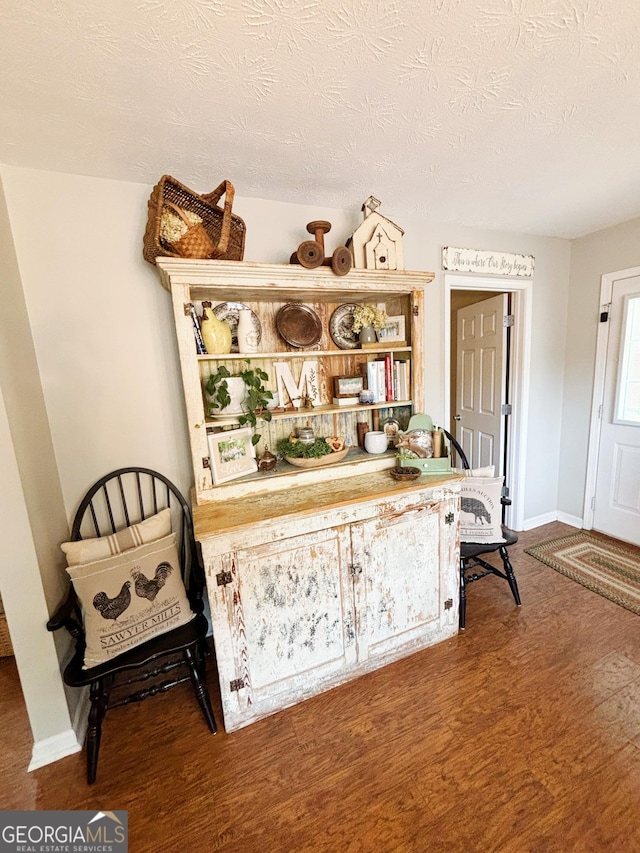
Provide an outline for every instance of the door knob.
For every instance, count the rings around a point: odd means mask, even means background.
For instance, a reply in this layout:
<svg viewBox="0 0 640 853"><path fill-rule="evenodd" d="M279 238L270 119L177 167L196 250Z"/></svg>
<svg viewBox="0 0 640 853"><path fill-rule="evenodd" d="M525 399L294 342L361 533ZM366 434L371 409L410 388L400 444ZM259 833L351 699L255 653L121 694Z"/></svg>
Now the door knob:
<svg viewBox="0 0 640 853"><path fill-rule="evenodd" d="M456 421L460 421L461 420L461 416L459 415L455 415L453 419Z"/></svg>

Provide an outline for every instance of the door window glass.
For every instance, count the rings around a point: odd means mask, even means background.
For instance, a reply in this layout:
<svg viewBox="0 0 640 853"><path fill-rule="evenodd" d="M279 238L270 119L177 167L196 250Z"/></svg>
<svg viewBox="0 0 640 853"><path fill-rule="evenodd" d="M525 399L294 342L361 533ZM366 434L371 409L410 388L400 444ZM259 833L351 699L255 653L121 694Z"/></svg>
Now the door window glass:
<svg viewBox="0 0 640 853"><path fill-rule="evenodd" d="M615 409L615 422L636 425L640 425L640 294L630 294L625 297L624 313L619 356L619 369Z"/></svg>

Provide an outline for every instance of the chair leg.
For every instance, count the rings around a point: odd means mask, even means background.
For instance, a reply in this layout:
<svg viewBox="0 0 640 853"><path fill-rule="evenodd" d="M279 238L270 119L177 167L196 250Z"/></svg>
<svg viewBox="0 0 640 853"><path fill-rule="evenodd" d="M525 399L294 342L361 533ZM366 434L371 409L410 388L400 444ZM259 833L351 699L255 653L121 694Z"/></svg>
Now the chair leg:
<svg viewBox="0 0 640 853"><path fill-rule="evenodd" d="M521 605L521 601L516 578L514 571L509 558L507 548L503 545L499 550L503 563L507 579L516 604L520 606Z"/></svg>
<svg viewBox="0 0 640 853"><path fill-rule="evenodd" d="M109 696L114 677L107 677L91 684L90 691L90 706L89 719L86 737L87 763L87 783L92 784L96 781L98 760L101 740L102 725L107 709Z"/></svg>
<svg viewBox="0 0 640 853"><path fill-rule="evenodd" d="M464 574L465 566L464 560L461 556L460 561L460 582L459 605L459 630L464 630L466 622L466 587Z"/></svg>
<svg viewBox="0 0 640 853"><path fill-rule="evenodd" d="M198 662L192 649L188 648L183 650L184 659L188 666L193 687L203 714L212 734L217 733L217 728L209 697L204 680L200 674Z"/></svg>

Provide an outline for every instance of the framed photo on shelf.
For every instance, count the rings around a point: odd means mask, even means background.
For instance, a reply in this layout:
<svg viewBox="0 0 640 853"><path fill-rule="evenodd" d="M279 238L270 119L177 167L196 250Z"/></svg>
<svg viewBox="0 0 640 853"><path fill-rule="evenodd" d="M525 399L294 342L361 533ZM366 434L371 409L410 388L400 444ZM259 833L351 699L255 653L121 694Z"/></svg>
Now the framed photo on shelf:
<svg viewBox="0 0 640 853"><path fill-rule="evenodd" d="M255 455L255 448L252 443L252 428L242 428L207 434L210 456L210 464L213 482L216 485L232 480L257 471L257 463Z"/></svg>
<svg viewBox="0 0 640 853"><path fill-rule="evenodd" d="M333 396L337 398L342 397L357 397L364 389L364 381L362 376L334 376L333 379L334 392Z"/></svg>
<svg viewBox="0 0 640 853"><path fill-rule="evenodd" d="M377 332L378 341L384 344L393 343L401 343L406 344L405 321L405 317L401 315L396 316L389 316L386 325Z"/></svg>

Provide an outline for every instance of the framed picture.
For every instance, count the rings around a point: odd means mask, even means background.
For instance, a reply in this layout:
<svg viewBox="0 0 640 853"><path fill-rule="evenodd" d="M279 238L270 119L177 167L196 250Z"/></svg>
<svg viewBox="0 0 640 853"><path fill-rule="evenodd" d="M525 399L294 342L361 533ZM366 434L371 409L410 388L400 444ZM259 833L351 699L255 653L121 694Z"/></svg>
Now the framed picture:
<svg viewBox="0 0 640 853"><path fill-rule="evenodd" d="M397 316L389 316L387 323L382 329L378 330L377 334L379 342L384 343L397 343L401 342L406 343L405 324L405 317L401 315Z"/></svg>
<svg viewBox="0 0 640 853"><path fill-rule="evenodd" d="M252 428L243 428L214 433L207 433L210 455L210 461L213 483L217 485L240 477L258 470L255 455L255 448L252 444Z"/></svg>
<svg viewBox="0 0 640 853"><path fill-rule="evenodd" d="M358 396L364 388L364 381L362 376L333 376L334 393L334 397L349 397Z"/></svg>

